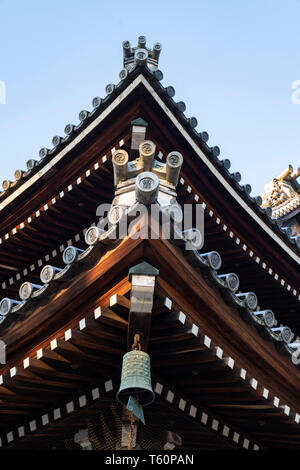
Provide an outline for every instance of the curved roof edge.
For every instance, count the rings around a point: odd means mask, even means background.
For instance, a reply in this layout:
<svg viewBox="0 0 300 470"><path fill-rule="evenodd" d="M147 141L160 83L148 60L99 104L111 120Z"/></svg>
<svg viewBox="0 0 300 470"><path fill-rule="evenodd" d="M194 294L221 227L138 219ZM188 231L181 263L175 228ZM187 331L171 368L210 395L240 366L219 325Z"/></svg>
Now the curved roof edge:
<svg viewBox="0 0 300 470"><path fill-rule="evenodd" d="M261 207L262 200L260 196L255 197L251 196L251 186L248 184L240 185L241 176L239 172L230 173L230 160L219 158L220 150L218 146L208 147L207 142L209 137L207 132L196 132L197 121L195 117L188 118L184 113L185 105L182 101L176 102L173 98L176 92L172 86L163 87L160 82L164 76L160 70L150 70L146 64L132 66L130 71L122 69L120 73L121 80L117 85L113 84L107 85L106 90L107 94L105 98L96 97L92 100L93 110L89 111L84 110L79 113L80 124L67 124L65 128L66 137L54 136L52 149L42 148L39 153L40 160L28 160L27 165L27 171L15 170L15 182L3 181L4 190L0 195L0 212L41 177L91 132L120 102L121 93L123 99L131 93L135 87L142 82L148 90L157 101L161 100L167 106L169 118L175 117L177 122L196 151L195 143L201 152L200 156L223 185L240 204L258 222L272 238L276 240L295 261L300 265L300 236L290 236L288 231L282 225L282 221L272 218L272 211L270 207L265 208ZM157 93L157 97L153 95L154 89ZM277 237L277 233L282 239Z"/></svg>

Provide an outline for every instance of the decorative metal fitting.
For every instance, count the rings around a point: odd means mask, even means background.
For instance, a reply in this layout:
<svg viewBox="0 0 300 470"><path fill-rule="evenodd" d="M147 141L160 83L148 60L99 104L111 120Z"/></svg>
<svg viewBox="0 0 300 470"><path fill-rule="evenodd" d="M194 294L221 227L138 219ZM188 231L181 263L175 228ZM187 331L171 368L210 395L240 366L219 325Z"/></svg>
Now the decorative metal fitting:
<svg viewBox="0 0 300 470"><path fill-rule="evenodd" d="M237 297L240 299L245 301L245 307L249 309L250 310L255 310L257 306L258 302L258 300L256 294L253 292L248 292L246 293L242 293L236 294L236 298Z"/></svg>
<svg viewBox="0 0 300 470"><path fill-rule="evenodd" d="M19 294L20 298L24 301L28 300L32 295L34 291L40 289L41 287L40 285L34 284L28 281L26 281L20 286L19 290Z"/></svg>
<svg viewBox="0 0 300 470"><path fill-rule="evenodd" d="M85 236L85 242L89 245L94 245L97 241L99 238L101 234L100 229L96 226L92 226L86 231Z"/></svg>
<svg viewBox="0 0 300 470"><path fill-rule="evenodd" d="M268 310L265 310L253 312L252 313L259 318L263 319L264 322L266 326L270 328L274 326L275 322L275 316L273 312L271 310L267 309Z"/></svg>
<svg viewBox="0 0 300 470"><path fill-rule="evenodd" d="M73 246L69 246L64 250L63 255L63 259L64 263L68 265L71 264L76 261L79 255L79 254L83 252L83 250L75 247Z"/></svg>
<svg viewBox="0 0 300 470"><path fill-rule="evenodd" d="M217 251L213 251L206 253L202 253L200 254L201 258L204 258L212 269L216 270L216 271L220 269L222 264L222 259L220 255Z"/></svg>
<svg viewBox="0 0 300 470"><path fill-rule="evenodd" d="M138 202L145 204L150 204L155 202L157 198L159 186L159 179L154 173L145 171L139 174L136 179L136 183L135 187L136 191L136 198Z"/></svg>
<svg viewBox="0 0 300 470"><path fill-rule="evenodd" d="M293 337L293 334L290 328L285 326L281 327L273 328L270 329L275 333L279 333L281 335L282 339L285 343L290 343Z"/></svg>
<svg viewBox="0 0 300 470"><path fill-rule="evenodd" d="M55 274L61 271L61 269L50 265L45 265L41 271L40 276L41 281L45 284L49 283L54 278Z"/></svg>
<svg viewBox="0 0 300 470"><path fill-rule="evenodd" d="M5 316L10 313L12 309L14 306L19 304L19 302L13 299L7 298L3 298L0 303L0 314L3 316Z"/></svg>
<svg viewBox="0 0 300 470"><path fill-rule="evenodd" d="M239 280L238 276L234 273L230 273L226 274L220 275L218 277L224 281L225 285L231 292L235 292L238 290L239 286Z"/></svg>

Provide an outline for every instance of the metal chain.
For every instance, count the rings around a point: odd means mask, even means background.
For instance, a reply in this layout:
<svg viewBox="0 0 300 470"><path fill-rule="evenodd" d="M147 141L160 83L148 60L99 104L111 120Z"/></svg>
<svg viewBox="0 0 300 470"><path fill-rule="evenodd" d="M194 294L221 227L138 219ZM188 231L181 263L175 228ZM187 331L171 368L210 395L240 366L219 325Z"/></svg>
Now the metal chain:
<svg viewBox="0 0 300 470"><path fill-rule="evenodd" d="M132 350L139 350L139 351L141 350L140 339L140 334L135 334L134 337L134 342L132 346Z"/></svg>

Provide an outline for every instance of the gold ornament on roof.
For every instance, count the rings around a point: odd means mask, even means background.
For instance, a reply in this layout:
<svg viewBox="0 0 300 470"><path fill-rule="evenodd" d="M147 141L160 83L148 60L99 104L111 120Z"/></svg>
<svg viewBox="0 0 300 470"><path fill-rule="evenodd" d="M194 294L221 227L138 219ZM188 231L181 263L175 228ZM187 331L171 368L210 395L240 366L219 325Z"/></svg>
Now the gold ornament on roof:
<svg viewBox="0 0 300 470"><path fill-rule="evenodd" d="M300 175L300 168L293 170L293 168L290 164L281 174L265 185L265 191L262 195L262 207L272 207L272 216L277 217L289 213L297 208L300 204L300 185L297 181L297 179Z"/></svg>

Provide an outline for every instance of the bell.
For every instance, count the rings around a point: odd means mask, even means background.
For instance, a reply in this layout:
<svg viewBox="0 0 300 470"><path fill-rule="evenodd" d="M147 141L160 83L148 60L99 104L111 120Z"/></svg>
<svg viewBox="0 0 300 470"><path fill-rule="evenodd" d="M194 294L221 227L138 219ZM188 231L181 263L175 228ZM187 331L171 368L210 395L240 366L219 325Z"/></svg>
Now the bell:
<svg viewBox="0 0 300 470"><path fill-rule="evenodd" d="M117 401L126 405L130 396L132 396L138 401L141 406L145 406L150 404L154 401L155 395L153 391L151 383L150 362L150 357L146 352L138 350L133 350L126 353L123 358L121 382L119 390L117 394Z"/></svg>

